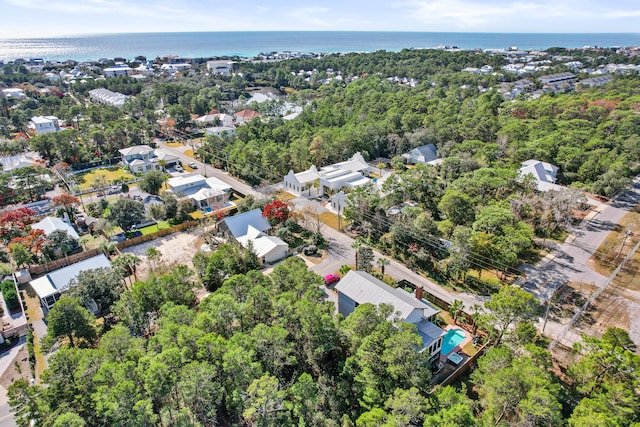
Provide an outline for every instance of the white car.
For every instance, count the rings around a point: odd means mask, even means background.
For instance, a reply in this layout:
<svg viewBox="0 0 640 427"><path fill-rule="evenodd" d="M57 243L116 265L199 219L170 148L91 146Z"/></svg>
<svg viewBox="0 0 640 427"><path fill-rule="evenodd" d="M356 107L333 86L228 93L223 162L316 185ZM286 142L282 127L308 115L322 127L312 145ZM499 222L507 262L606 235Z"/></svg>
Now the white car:
<svg viewBox="0 0 640 427"><path fill-rule="evenodd" d="M191 162L189 162L188 165L191 169L197 169L198 167L197 163L193 161Z"/></svg>
<svg viewBox="0 0 640 427"><path fill-rule="evenodd" d="M174 168L176 171L181 172L183 171L183 167L179 164L176 164Z"/></svg>

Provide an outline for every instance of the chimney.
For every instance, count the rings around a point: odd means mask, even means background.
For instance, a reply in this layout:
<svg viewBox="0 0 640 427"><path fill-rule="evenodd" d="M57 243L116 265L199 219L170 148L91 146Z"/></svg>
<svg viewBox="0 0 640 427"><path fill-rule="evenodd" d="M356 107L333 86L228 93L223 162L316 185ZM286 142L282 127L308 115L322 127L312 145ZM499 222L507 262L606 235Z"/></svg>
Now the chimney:
<svg viewBox="0 0 640 427"><path fill-rule="evenodd" d="M421 286L416 286L415 291L415 295L416 299L421 300L423 299L423 287Z"/></svg>

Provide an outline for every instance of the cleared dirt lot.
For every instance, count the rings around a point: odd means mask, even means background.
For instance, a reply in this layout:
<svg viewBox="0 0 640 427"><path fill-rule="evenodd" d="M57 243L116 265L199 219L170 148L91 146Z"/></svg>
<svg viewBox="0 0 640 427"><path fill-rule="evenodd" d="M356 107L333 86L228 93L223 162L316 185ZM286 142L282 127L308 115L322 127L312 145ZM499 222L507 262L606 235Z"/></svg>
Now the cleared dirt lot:
<svg viewBox="0 0 640 427"><path fill-rule="evenodd" d="M193 267L192 258L204 241L202 237L204 230L200 228L196 228L185 232L177 232L167 236L124 249L122 252L134 254L140 258L142 262L137 271L139 278L143 279L147 277L149 272L150 264L145 253L149 247L153 247L159 250L162 255L159 264L168 269L175 265L183 264L192 269Z"/></svg>

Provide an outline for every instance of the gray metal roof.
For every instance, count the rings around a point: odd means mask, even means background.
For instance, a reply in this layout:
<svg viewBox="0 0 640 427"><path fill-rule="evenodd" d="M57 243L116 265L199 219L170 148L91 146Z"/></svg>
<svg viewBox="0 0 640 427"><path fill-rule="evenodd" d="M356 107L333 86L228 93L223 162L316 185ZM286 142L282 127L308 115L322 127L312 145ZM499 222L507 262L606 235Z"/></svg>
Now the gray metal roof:
<svg viewBox="0 0 640 427"><path fill-rule="evenodd" d="M49 279L56 289L61 292L67 289L72 279L76 278L82 271L85 271L100 268L106 268L111 267L111 263L104 254L101 254L96 256L79 262L49 273L48 274Z"/></svg>
<svg viewBox="0 0 640 427"><path fill-rule="evenodd" d="M232 234L236 239L247 234L249 225L262 232L269 230L271 227L266 218L262 215L262 211L259 209L255 209L250 211L235 215L224 219L223 221L227 226Z"/></svg>
<svg viewBox="0 0 640 427"><path fill-rule="evenodd" d="M419 300L409 293L399 288L394 288L390 286L366 272L350 270L338 283L335 288L342 294L343 294L359 304L368 303L376 305L385 303L393 305L400 318L404 320L408 319L417 310L421 311L420 315L426 318L436 314L439 310L422 300Z"/></svg>

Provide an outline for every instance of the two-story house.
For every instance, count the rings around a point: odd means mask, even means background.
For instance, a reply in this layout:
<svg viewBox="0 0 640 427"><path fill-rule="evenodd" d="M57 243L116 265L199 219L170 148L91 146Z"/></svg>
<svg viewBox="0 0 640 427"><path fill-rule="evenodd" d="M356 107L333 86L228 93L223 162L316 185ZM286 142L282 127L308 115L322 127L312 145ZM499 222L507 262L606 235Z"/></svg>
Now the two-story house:
<svg viewBox="0 0 640 427"><path fill-rule="evenodd" d="M394 307L394 311L390 316L389 320L398 320L416 325L418 335L422 338L422 347L419 351L428 353L430 363L437 362L440 356L443 339L445 332L432 322L439 311L422 298L422 288L417 286L415 296L400 288L394 288L390 286L366 272L350 270L338 283L335 288L338 292L338 312L346 317L354 311L358 305L369 303L375 305L388 304Z"/></svg>
<svg viewBox="0 0 640 427"><path fill-rule="evenodd" d="M122 163L129 168L132 173L144 173L153 170L162 170L166 168L172 167L179 163L180 159L176 156L157 149L154 149L146 145L137 145L119 150L122 157Z"/></svg>
<svg viewBox="0 0 640 427"><path fill-rule="evenodd" d="M48 134L58 132L63 130L60 125L59 119L55 116L36 116L31 118L31 127L35 130L35 134L40 135L44 134Z"/></svg>

